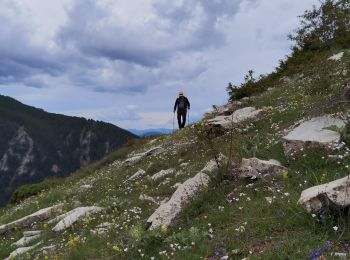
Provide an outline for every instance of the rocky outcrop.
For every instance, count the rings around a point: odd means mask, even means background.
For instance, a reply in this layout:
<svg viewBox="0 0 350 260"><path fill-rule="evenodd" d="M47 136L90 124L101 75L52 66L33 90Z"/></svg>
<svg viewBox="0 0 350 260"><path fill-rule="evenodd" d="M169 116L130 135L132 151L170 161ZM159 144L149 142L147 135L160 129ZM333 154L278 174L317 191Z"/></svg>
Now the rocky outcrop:
<svg viewBox="0 0 350 260"><path fill-rule="evenodd" d="M253 107L247 107L235 111L234 113L228 116L218 116L212 119L206 121L209 125L222 127L225 129L229 129L238 124L246 120L258 117L259 115L263 113L263 110L257 109Z"/></svg>
<svg viewBox="0 0 350 260"><path fill-rule="evenodd" d="M283 137L283 146L286 156L291 156L295 153L299 152L305 145L312 145L321 146L326 148L335 143L340 143L341 137L339 133L325 128L333 126L340 128L345 126L345 122L343 120L327 117L317 117L305 122L300 124L296 127L287 135Z"/></svg>
<svg viewBox="0 0 350 260"><path fill-rule="evenodd" d="M136 154L130 157L124 161L123 165L126 166L132 166L143 160L145 158L150 156L159 154L163 152L165 150L161 147L154 147L147 151L142 153Z"/></svg>
<svg viewBox="0 0 350 260"><path fill-rule="evenodd" d="M174 174L176 172L175 169L169 169L167 170L162 170L159 172L155 174L150 178L155 181L157 181L158 180Z"/></svg>
<svg viewBox="0 0 350 260"><path fill-rule="evenodd" d="M23 235L25 236L16 242L11 245L18 247L23 247L40 238L41 236L41 231L30 231L28 232L24 232Z"/></svg>
<svg viewBox="0 0 350 260"><path fill-rule="evenodd" d="M344 52L340 52L340 53L334 55L328 58L328 60L336 61L340 61L343 57L344 56Z"/></svg>
<svg viewBox="0 0 350 260"><path fill-rule="evenodd" d="M40 242L32 246L28 247L22 247L17 249L11 253L9 257L4 260L10 260L14 259L19 256L31 251L36 248L42 243Z"/></svg>
<svg viewBox="0 0 350 260"><path fill-rule="evenodd" d="M58 232L70 227L71 226L76 222L81 219L85 218L93 214L95 214L103 211L106 209L99 207L79 207L67 213L63 219L52 229L53 231Z"/></svg>
<svg viewBox="0 0 350 260"><path fill-rule="evenodd" d="M163 226L167 227L172 225L175 219L182 210L189 205L191 201L201 193L210 182L210 178L208 174L215 169L214 165L216 165L216 161L210 161L201 171L192 178L189 179L179 186L172 196L168 202L162 205L151 215L147 221L147 226L152 230Z"/></svg>
<svg viewBox="0 0 350 260"><path fill-rule="evenodd" d="M27 227L31 225L36 222L41 222L51 218L55 215L61 213L63 209L64 204L60 204L58 205L42 209L32 214L15 221L11 222L11 223L0 226L0 235L5 233L13 229L18 228L22 228Z"/></svg>
<svg viewBox="0 0 350 260"><path fill-rule="evenodd" d="M261 160L257 158L251 158L249 159L243 159L238 169L237 168L233 170L232 174L233 176L238 175L238 177L243 178L253 179L264 178L268 176L276 177L276 176L280 175L283 171L287 170L279 161L275 160L272 159L268 161L264 160Z"/></svg>
<svg viewBox="0 0 350 260"><path fill-rule="evenodd" d="M142 169L139 169L138 171L129 178L128 177L127 181L132 181L137 179L145 175L146 173L147 172Z"/></svg>
<svg viewBox="0 0 350 260"><path fill-rule="evenodd" d="M327 208L336 209L342 209L346 208L350 206L350 176L348 176L329 183L309 188L303 191L299 200L297 204L301 206L309 213L317 213L324 209L329 209Z"/></svg>

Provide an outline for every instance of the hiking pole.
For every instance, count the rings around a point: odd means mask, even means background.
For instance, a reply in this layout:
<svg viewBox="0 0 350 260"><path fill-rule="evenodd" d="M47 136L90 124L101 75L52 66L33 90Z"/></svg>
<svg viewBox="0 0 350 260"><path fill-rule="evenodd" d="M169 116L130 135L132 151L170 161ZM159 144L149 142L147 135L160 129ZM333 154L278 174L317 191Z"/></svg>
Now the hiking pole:
<svg viewBox="0 0 350 260"><path fill-rule="evenodd" d="M175 129L174 125L175 115L175 111L173 114L173 129L172 133L174 133L174 127Z"/></svg>

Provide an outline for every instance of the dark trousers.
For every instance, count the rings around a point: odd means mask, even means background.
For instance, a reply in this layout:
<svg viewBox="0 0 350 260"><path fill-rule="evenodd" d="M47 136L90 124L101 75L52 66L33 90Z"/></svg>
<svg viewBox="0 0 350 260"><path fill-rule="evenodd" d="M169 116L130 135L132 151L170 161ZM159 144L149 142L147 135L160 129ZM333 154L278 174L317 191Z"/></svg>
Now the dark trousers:
<svg viewBox="0 0 350 260"><path fill-rule="evenodd" d="M186 123L187 110L178 110L177 112L177 116L179 129L181 129L185 127Z"/></svg>

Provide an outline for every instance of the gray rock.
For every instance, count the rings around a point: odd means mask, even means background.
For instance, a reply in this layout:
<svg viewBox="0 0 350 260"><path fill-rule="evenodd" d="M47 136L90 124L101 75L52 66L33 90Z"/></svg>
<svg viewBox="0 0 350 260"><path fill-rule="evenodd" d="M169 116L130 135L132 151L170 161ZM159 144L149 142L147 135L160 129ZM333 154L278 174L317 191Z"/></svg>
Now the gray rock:
<svg viewBox="0 0 350 260"><path fill-rule="evenodd" d="M340 143L341 137L339 133L335 131L324 129L328 127L335 126L340 128L345 126L345 122L343 120L327 117L317 117L302 123L294 129L287 135L283 139L283 146L286 156L290 156L297 152L307 144L322 146L327 148L334 143Z"/></svg>
<svg viewBox="0 0 350 260"><path fill-rule="evenodd" d="M38 230L39 231L24 231L23 234L24 237L29 237L39 235L41 235L42 231Z"/></svg>
<svg viewBox="0 0 350 260"><path fill-rule="evenodd" d="M189 205L191 201L201 193L202 193L206 186L209 184L210 178L205 172L208 172L214 169L213 165L216 165L216 162L210 161L205 168L192 178L189 179L179 186L172 196L169 201L162 205L151 215L147 221L148 226L152 230L163 226L167 227L173 224L173 222L178 215L183 209Z"/></svg>
<svg viewBox="0 0 350 260"><path fill-rule="evenodd" d="M167 170L162 170L159 172L155 174L150 178L155 181L156 181L160 179L164 178L175 173L175 169L169 169Z"/></svg>
<svg viewBox="0 0 350 260"><path fill-rule="evenodd" d="M340 61L343 57L344 56L344 52L340 52L340 53L334 55L328 58L328 60L336 61Z"/></svg>
<svg viewBox="0 0 350 260"><path fill-rule="evenodd" d="M264 160L261 160L257 158L251 158L249 159L243 159L241 163L240 168L238 171L240 179L241 178L246 178L255 179L268 176L272 176L274 177L279 175L284 171L287 169L278 161L272 159L268 161Z"/></svg>
<svg viewBox="0 0 350 260"><path fill-rule="evenodd" d="M40 245L43 242L40 242L32 246L28 247L22 247L17 249L10 254L8 258L4 259L6 260L9 260L14 259L19 256L24 254L30 251L31 251Z"/></svg>
<svg viewBox="0 0 350 260"><path fill-rule="evenodd" d="M146 173L147 172L142 169L139 169L136 173L126 180L128 181L132 181L137 179L145 175Z"/></svg>
<svg viewBox="0 0 350 260"><path fill-rule="evenodd" d="M139 197L140 200L142 201L146 201L151 202L157 205L159 205L159 203L153 198L147 195L141 194Z"/></svg>
<svg viewBox="0 0 350 260"><path fill-rule="evenodd" d="M67 213L63 219L52 229L53 231L58 232L70 227L71 226L76 222L81 219L85 218L93 214L95 214L101 212L105 210L104 208L98 207L92 206L94 207L80 207L73 210Z"/></svg>
<svg viewBox="0 0 350 260"><path fill-rule="evenodd" d="M329 208L337 210L349 207L350 203L350 175L341 179L336 180L329 183L309 188L303 191L299 200L297 204L301 206L309 213L318 213L320 210Z"/></svg>
<svg viewBox="0 0 350 260"><path fill-rule="evenodd" d="M21 247L23 247L40 238L41 236L41 234L36 234L38 235L29 236L25 236L16 242L12 244L12 246Z"/></svg>
<svg viewBox="0 0 350 260"><path fill-rule="evenodd" d="M17 227L22 228L27 227L31 225L36 222L41 222L45 220L49 219L54 215L62 212L64 205L65 204L59 204L54 206L42 209L32 214L7 224L0 226L0 235L5 233Z"/></svg>
<svg viewBox="0 0 350 260"><path fill-rule="evenodd" d="M209 120L206 122L210 125L223 127L225 129L229 129L234 126L246 120L258 117L259 115L263 113L263 110L257 109L253 107L246 107L235 111L232 115L228 116L219 116Z"/></svg>
<svg viewBox="0 0 350 260"><path fill-rule="evenodd" d="M155 147L143 153L136 154L129 158L124 161L123 164L125 166L132 166L143 160L145 158L149 156L156 155L161 153L165 150L161 147Z"/></svg>

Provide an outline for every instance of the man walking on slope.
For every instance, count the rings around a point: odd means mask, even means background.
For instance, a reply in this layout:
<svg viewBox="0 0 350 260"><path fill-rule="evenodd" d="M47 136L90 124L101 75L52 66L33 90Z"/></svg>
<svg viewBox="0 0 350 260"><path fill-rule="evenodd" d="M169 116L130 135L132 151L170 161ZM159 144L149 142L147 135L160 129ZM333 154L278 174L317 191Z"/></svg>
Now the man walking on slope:
<svg viewBox="0 0 350 260"><path fill-rule="evenodd" d="M190 109L190 105L189 100L185 97L183 91L179 92L179 96L176 100L174 107L174 112L173 110L174 114L177 108L177 116L179 129L180 129L184 128L186 123L187 109Z"/></svg>

